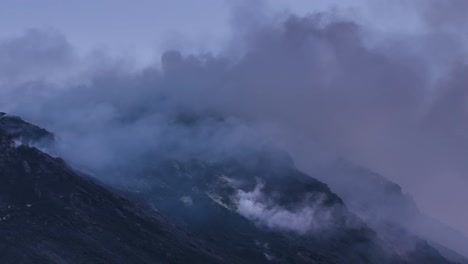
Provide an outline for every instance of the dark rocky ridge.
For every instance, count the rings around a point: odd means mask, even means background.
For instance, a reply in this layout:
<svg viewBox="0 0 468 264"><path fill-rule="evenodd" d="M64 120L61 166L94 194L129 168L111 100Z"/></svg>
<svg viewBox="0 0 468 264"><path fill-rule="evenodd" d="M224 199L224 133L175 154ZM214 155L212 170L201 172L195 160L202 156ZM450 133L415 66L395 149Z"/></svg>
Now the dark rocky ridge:
<svg viewBox="0 0 468 264"><path fill-rule="evenodd" d="M417 240L411 249L403 252L384 240L361 220L348 211L342 200L324 184L298 171L288 159L278 155L269 156L268 151L221 163L213 163L197 160L175 161L155 161L134 176L141 180L141 186L120 189L120 195L79 174L59 159L53 158L26 144L51 138L52 134L20 119L1 115L0 140L0 262L13 263L261 263L450 263L434 249L422 240ZM324 224L328 227L299 234L291 230L279 230L239 214L236 193L254 191L260 181L263 185L262 192L268 203L290 212L296 212L305 206L318 203L320 209L331 215ZM139 206L122 198L122 194L134 200ZM155 209L158 213L141 210L146 206ZM174 226L174 224L189 231L191 235ZM23 144L18 146L19 138Z"/></svg>
<svg viewBox="0 0 468 264"><path fill-rule="evenodd" d="M142 187L135 190L132 196L149 204L175 222L193 232L196 236L235 251L237 255L249 255L256 258L254 263L262 263L262 254L280 263L450 263L422 239L406 236L412 245L398 245L399 240L391 240L376 233L361 220L348 211L342 200L337 196L324 184L291 167L265 166L263 158L261 163L251 162L249 166L236 162L216 164L199 161L168 161L154 164L153 170L142 172ZM263 192L269 202L289 212L296 212L308 205L317 203L315 194L322 194L320 209L330 213L320 229L312 229L302 234L286 229L271 228L260 222L256 224L240 215L235 195L241 190L247 192L254 190L258 181L263 182ZM406 235L406 231L395 228L392 234L396 236Z"/></svg>
<svg viewBox="0 0 468 264"><path fill-rule="evenodd" d="M209 251L208 246L192 238L186 233L175 227L162 217L143 211L127 200L92 182L79 176L60 159L55 159L34 148L25 145L15 146L12 135L0 129L0 263L221 263L220 258Z"/></svg>
<svg viewBox="0 0 468 264"><path fill-rule="evenodd" d="M0 112L0 130L1 130L12 138L21 141L22 144L27 144L33 142L46 145L51 143L54 139L54 134L44 129L37 126L24 121L20 117L9 115L3 112Z"/></svg>

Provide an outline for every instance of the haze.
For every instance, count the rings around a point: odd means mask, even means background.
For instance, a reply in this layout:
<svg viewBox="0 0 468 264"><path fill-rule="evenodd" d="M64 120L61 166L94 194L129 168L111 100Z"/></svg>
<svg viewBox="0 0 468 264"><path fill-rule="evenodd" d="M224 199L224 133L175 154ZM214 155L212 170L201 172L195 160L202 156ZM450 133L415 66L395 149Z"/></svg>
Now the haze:
<svg viewBox="0 0 468 264"><path fill-rule="evenodd" d="M56 0L26 1L0 0L0 102L5 110L22 115L32 121L54 128L66 136L74 128L94 122L108 125L122 117L106 106L124 106L118 111L152 106L148 99L158 97L146 87L169 85L150 75L155 68L161 67L172 76L169 80L186 80L175 84L184 88L164 94L172 99L170 106L195 112L214 111L255 122L253 130L263 132L292 154L299 167L307 171L308 164L319 148L351 160L378 172L401 185L413 196L424 212L468 234L468 166L466 162L468 151L466 41L468 2L462 0L438 1L434 0L402 1L293 1L280 0L271 2L206 0L162 1L62 1ZM104 140L109 131L96 129L92 141L88 138L80 142L105 142L96 155L112 153L114 142ZM75 115L82 102L88 103L88 116L94 116L94 120L81 120ZM160 133L138 123L122 133L141 131ZM219 91L215 90L226 76L238 78ZM119 86L137 83L133 89L147 98L141 98ZM317 19L317 12L322 14L324 20L304 19L300 17L310 14ZM251 134L251 128L235 130L245 136ZM143 146L149 133L140 133ZM337 22L333 27L322 29L330 21ZM240 64L231 71L230 64L239 60ZM288 20L286 31L278 25ZM80 87L87 82L86 90L65 87ZM192 84L199 90L191 90L188 84ZM22 54L13 59L10 54ZM204 58L209 52L214 57ZM215 94L217 99L207 99Z"/></svg>

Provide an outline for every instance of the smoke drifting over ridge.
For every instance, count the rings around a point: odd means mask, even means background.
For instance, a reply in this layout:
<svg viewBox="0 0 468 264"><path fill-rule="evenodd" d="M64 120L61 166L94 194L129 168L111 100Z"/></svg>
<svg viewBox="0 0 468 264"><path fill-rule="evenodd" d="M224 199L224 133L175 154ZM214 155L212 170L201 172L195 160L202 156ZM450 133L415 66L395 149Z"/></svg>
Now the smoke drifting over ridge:
<svg viewBox="0 0 468 264"><path fill-rule="evenodd" d="M325 156L342 156L379 172L401 184L413 195L425 211L468 233L468 211L464 202L468 197L465 191L468 181L468 122L468 99L465 37L467 4L464 0L440 1L421 1L405 5L405 13L416 17L417 30L384 32L376 30L374 26L333 13L323 13L302 17L289 14L253 19L243 12L235 13L236 21L250 21L234 25L234 41L220 54L182 54L177 51L166 51L159 62L142 68L133 67L130 58L109 58L104 54L92 54L87 57L79 57L65 37L57 33L34 30L16 38L0 41L0 102L4 111L20 115L55 132L61 138L58 152L74 164L98 171L118 164L124 167L139 158L155 152L161 155L193 155L201 153L214 157L233 151L241 146L248 147L259 141L278 145L291 153L300 167L306 171L311 162ZM201 116L209 116L188 126L176 122L182 115L183 123L191 123ZM391 4L396 13L403 5ZM378 14L380 10L369 3L369 7Z"/></svg>
<svg viewBox="0 0 468 264"><path fill-rule="evenodd" d="M294 210L289 210L267 199L262 191L263 187L263 183L258 183L253 191L249 192L242 191L238 191L237 195L237 211L242 215L257 224L265 226L269 228L281 230L292 231L304 235L308 233L333 229L339 225L334 222L341 209L341 205L336 205L333 207L323 205L325 198L323 194L313 197L313 204L308 201L307 197L303 204ZM358 224L354 223L348 218L346 223L342 223L347 227L358 228Z"/></svg>

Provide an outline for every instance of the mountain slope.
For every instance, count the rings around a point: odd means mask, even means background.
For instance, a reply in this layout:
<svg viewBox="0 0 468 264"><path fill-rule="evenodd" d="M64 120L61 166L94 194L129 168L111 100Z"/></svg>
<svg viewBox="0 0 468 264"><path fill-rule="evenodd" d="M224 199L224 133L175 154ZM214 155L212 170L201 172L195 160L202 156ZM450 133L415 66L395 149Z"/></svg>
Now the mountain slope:
<svg viewBox="0 0 468 264"><path fill-rule="evenodd" d="M414 238L411 245L400 246L376 233L361 220L348 211L342 200L324 184L298 171L290 161L267 152L247 156L241 159L227 162L211 163L198 160L156 162L151 169L143 171L140 176L142 185L133 190L133 195L143 200L157 210L194 233L199 237L235 251L235 256L252 256L258 264L267 260L282 263L451 263L423 240Z"/></svg>
<svg viewBox="0 0 468 264"><path fill-rule="evenodd" d="M28 145L53 141L53 134L15 117L1 115L0 123L0 262L13 263L429 263L451 263L422 239L412 239L411 247L398 246L374 230L348 210L342 199L331 191L327 185L297 170L287 155L280 151L265 149L227 160L212 162L197 159L177 160L153 159L152 154L145 160L138 161L141 169L128 176L139 184L113 186L112 190L77 172L60 159L54 158ZM182 232L176 225L191 233ZM153 213L139 208L152 209ZM131 198L132 203L121 197Z"/></svg>
<svg viewBox="0 0 468 264"><path fill-rule="evenodd" d="M9 115L3 112L0 112L0 129L4 133L9 135L13 139L17 140L18 143L26 143L30 142L41 143L45 145L52 143L54 140L54 135L50 132L44 129L37 126L24 121L20 117Z"/></svg>
<svg viewBox="0 0 468 264"><path fill-rule="evenodd" d="M206 249L204 244L192 238L169 223L163 218L155 214L151 216L124 199L89 180L80 177L60 159L55 159L34 148L25 145L15 146L13 135L0 129L0 263L189 263L220 263L221 261Z"/></svg>
<svg viewBox="0 0 468 264"><path fill-rule="evenodd" d="M362 263L368 258L374 258L374 262L386 255L372 240L373 232L362 223L356 223L356 228L346 228L345 223L352 215L347 215L340 199L329 190L326 185L292 171L278 172L247 169L238 164L222 165L210 164L198 161L183 162L169 161L158 163L144 181L144 188L139 189L134 195L142 198L153 207L200 237L226 248L235 251L237 256L251 256L256 263L267 262L268 259L274 259L282 263L308 263L312 261L322 261L330 263L342 263L353 258L355 263ZM269 175L272 179L265 181L261 191L269 197L266 207L273 206L277 213L260 212L249 215L248 204L261 197L252 197L251 201L245 200L244 212L239 211L239 199L237 195L241 194L243 189L245 193L253 192L259 186L254 175L260 177ZM301 214L308 209L307 203L315 204L317 199L313 194L321 195L325 197L314 214ZM286 221L297 217L299 222L305 221L304 226L300 227ZM309 223L307 218L314 216L325 218L319 223ZM262 213L269 214L272 221L269 225L263 217ZM291 196L285 197L284 192L290 192ZM304 235L297 234L298 230L304 231ZM281 214L287 216L283 220ZM254 212L258 208L251 208Z"/></svg>
<svg viewBox="0 0 468 264"><path fill-rule="evenodd" d="M409 195L405 194L400 186L384 177L365 168L355 165L350 162L341 159L324 167L315 169L314 176L326 182L343 198L350 209L376 228L384 230L391 225L405 229L405 232L427 239L433 245L447 256L461 263L468 263L468 259L452 251L456 251L468 257L468 238L464 237L461 233L421 213L415 203ZM353 189L348 187L353 185ZM368 197L374 197L370 200Z"/></svg>

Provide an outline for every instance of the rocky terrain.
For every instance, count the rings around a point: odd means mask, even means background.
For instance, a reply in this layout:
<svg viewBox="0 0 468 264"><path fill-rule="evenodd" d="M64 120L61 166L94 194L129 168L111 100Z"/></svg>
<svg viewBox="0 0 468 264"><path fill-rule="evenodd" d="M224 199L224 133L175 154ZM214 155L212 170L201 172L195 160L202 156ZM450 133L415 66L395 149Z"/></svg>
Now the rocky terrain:
<svg viewBox="0 0 468 264"><path fill-rule="evenodd" d="M385 235L348 209L347 202L334 193L327 185L297 170L289 157L280 151L267 149L232 159L215 162L194 159L184 160L158 159L148 163L132 176L140 184L108 186L72 168L59 158L54 158L34 147L35 142L46 144L55 138L52 133L14 117L2 113L0 117L0 262L5 263L452 263L427 242L397 226ZM406 237L406 244L392 237Z"/></svg>
<svg viewBox="0 0 468 264"><path fill-rule="evenodd" d="M18 145L14 141L20 136L31 140L42 135L47 137L51 134L23 122L18 126L19 119L11 118L15 130L4 130L8 121L4 119L0 120L2 128L0 132L0 263L7 263L194 263L218 263L225 262L215 255L202 243L175 227L164 218L154 213L150 214L140 209L127 200L88 179L82 177L60 159L53 158L37 149L24 144ZM39 132L40 134L29 134L29 132Z"/></svg>

